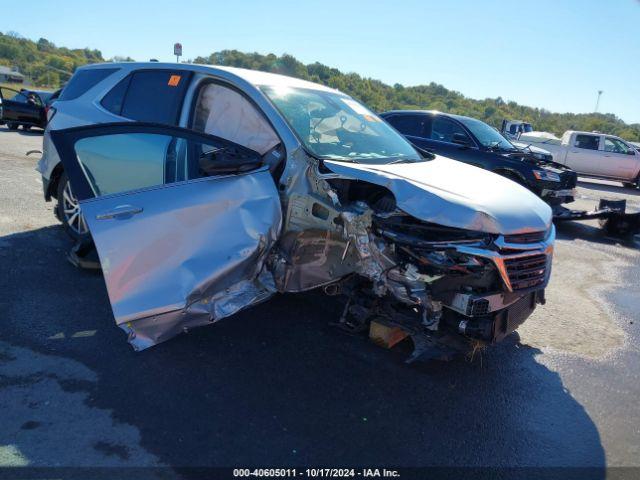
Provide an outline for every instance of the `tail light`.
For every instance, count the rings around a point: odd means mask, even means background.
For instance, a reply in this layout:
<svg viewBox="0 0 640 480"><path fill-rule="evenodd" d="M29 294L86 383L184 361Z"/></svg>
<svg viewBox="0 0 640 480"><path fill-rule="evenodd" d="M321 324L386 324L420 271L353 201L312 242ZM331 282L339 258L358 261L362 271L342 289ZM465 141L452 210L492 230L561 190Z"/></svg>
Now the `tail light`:
<svg viewBox="0 0 640 480"><path fill-rule="evenodd" d="M47 105L46 107L45 105L45 115L48 123L51 121L54 116L56 112L56 108L51 105Z"/></svg>

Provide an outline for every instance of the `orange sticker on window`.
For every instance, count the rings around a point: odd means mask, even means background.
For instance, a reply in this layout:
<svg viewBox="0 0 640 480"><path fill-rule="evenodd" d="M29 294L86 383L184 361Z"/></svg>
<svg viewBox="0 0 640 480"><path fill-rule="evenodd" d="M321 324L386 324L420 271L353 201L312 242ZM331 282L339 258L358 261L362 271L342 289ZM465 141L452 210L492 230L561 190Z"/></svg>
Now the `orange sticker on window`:
<svg viewBox="0 0 640 480"><path fill-rule="evenodd" d="M178 86L179 83L181 79L181 76L179 75L171 75L170 79L169 77L168 85L172 87Z"/></svg>

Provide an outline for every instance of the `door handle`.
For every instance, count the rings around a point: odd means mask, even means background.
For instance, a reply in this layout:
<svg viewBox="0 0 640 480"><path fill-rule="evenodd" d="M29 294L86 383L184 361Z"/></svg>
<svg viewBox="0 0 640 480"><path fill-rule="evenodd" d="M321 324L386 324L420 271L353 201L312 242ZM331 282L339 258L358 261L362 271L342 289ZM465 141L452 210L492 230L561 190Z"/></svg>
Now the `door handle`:
<svg viewBox="0 0 640 480"><path fill-rule="evenodd" d="M143 212L143 208L129 205L117 206L114 210L103 213L96 215L96 220L119 219L124 219L132 217L132 216Z"/></svg>

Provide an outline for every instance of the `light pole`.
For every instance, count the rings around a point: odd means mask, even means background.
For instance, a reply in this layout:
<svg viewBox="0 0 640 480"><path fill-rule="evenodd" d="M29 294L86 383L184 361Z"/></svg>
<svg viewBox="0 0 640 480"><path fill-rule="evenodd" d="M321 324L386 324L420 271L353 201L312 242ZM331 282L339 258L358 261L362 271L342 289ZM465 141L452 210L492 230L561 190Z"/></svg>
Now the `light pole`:
<svg viewBox="0 0 640 480"><path fill-rule="evenodd" d="M598 94L596 103L594 113L597 113L598 111L599 104L600 100L600 98L603 92L602 90L598 90Z"/></svg>

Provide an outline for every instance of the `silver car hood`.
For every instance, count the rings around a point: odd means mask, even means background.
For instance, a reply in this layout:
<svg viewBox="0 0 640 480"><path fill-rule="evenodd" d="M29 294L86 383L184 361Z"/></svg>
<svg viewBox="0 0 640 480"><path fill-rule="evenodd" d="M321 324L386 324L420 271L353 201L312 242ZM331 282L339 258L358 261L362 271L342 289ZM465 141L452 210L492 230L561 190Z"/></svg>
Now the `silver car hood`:
<svg viewBox="0 0 640 480"><path fill-rule="evenodd" d="M443 157L437 156L432 161L378 165L325 160L324 164L333 172L347 178L360 180L385 187L394 194L398 208L420 220L446 226L497 234L515 234L547 230L552 224L552 210L547 204L526 188L508 179L483 169Z"/></svg>

